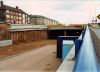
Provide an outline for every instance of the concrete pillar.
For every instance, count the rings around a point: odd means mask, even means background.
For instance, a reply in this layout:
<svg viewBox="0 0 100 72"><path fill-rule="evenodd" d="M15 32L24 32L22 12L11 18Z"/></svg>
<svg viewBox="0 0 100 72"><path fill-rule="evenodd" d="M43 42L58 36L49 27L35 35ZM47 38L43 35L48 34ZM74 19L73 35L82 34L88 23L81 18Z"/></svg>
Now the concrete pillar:
<svg viewBox="0 0 100 72"><path fill-rule="evenodd" d="M67 36L66 31L65 29L64 32L64 36Z"/></svg>

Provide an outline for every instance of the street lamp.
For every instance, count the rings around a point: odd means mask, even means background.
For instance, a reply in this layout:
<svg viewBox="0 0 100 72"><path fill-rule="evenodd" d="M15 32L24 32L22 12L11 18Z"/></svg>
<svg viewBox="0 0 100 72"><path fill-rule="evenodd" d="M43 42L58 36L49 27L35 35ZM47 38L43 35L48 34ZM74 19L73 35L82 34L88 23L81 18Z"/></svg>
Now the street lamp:
<svg viewBox="0 0 100 72"><path fill-rule="evenodd" d="M100 4L99 4L95 6L95 21L94 21L96 24L99 24L97 18L100 19L99 16L98 18L99 13L97 13L100 6ZM98 26L99 26L100 25L98 25Z"/></svg>

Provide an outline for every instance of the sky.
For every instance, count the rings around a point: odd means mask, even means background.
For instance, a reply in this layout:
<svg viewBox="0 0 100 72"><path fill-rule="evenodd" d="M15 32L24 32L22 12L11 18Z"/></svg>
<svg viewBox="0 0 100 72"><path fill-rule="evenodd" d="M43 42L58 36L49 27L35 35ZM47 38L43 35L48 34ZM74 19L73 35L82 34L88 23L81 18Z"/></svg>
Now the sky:
<svg viewBox="0 0 100 72"><path fill-rule="evenodd" d="M2 0L5 2L3 3L13 7L19 6L18 7L26 12L26 13L36 15L42 15L52 19L54 19L60 22L60 23L67 24L83 24L90 23L92 19L94 19L96 15L98 15L100 12L100 1L98 0Z"/></svg>

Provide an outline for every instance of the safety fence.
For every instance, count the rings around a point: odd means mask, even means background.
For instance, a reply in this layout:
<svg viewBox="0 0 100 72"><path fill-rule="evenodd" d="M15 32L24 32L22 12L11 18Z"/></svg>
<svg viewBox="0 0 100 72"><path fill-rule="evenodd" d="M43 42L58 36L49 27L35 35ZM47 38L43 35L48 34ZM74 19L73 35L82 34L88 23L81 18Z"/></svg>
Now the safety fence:
<svg viewBox="0 0 100 72"><path fill-rule="evenodd" d="M99 72L100 69L99 69L98 63L97 63L97 58L96 58L95 50L94 50L94 46L93 45L92 39L90 34L89 28L88 27L84 27L82 33L79 38L77 38L74 40L74 45L75 45L75 53L73 58L74 60L73 64L71 64L72 65L72 67L70 66L70 63L68 63L68 61L67 61L68 59L67 58L68 56L67 55L70 55L64 51L63 51L64 46L63 45L61 45L62 46L62 49L60 48L60 50L57 53L59 54L57 56L58 58L62 58L63 61L59 69L59 67L57 72ZM67 57L63 58L63 53L66 53L67 55L65 55ZM69 66L69 67L71 67L70 69L73 69L71 71L67 70L68 68L67 67ZM64 66L66 66L66 71L65 71L64 67L65 68ZM63 59L66 59L66 61L64 60ZM68 66L67 63L69 64ZM60 45L57 45L60 46ZM69 53L70 53L70 50ZM64 63L67 62L67 63ZM66 64L66 65L63 65ZM62 41L63 41L63 40ZM70 49L71 50L71 49ZM60 52L61 52L61 53ZM60 57L59 57L60 56ZM63 69L64 69L64 70Z"/></svg>
<svg viewBox="0 0 100 72"><path fill-rule="evenodd" d="M73 70L73 72L99 72L99 66L98 65L96 56L93 44L89 29L88 27L87 27L84 32L85 33L83 37L82 42L79 48L80 48L80 49L76 55L76 59L75 64ZM78 47L79 46L75 47L78 48Z"/></svg>

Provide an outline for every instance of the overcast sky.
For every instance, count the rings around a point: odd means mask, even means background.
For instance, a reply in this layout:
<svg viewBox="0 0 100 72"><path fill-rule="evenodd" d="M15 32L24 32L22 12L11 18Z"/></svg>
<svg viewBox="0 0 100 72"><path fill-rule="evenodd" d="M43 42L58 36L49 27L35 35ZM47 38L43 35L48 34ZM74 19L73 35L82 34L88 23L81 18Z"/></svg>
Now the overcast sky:
<svg viewBox="0 0 100 72"><path fill-rule="evenodd" d="M89 23L95 16L96 15L99 13L100 13L100 10L97 9L100 9L100 1L96 0L3 0L6 5L7 3L7 5L15 7L16 6L20 6L18 7L26 12L26 13L36 15L41 15L57 20L62 23L71 24Z"/></svg>

